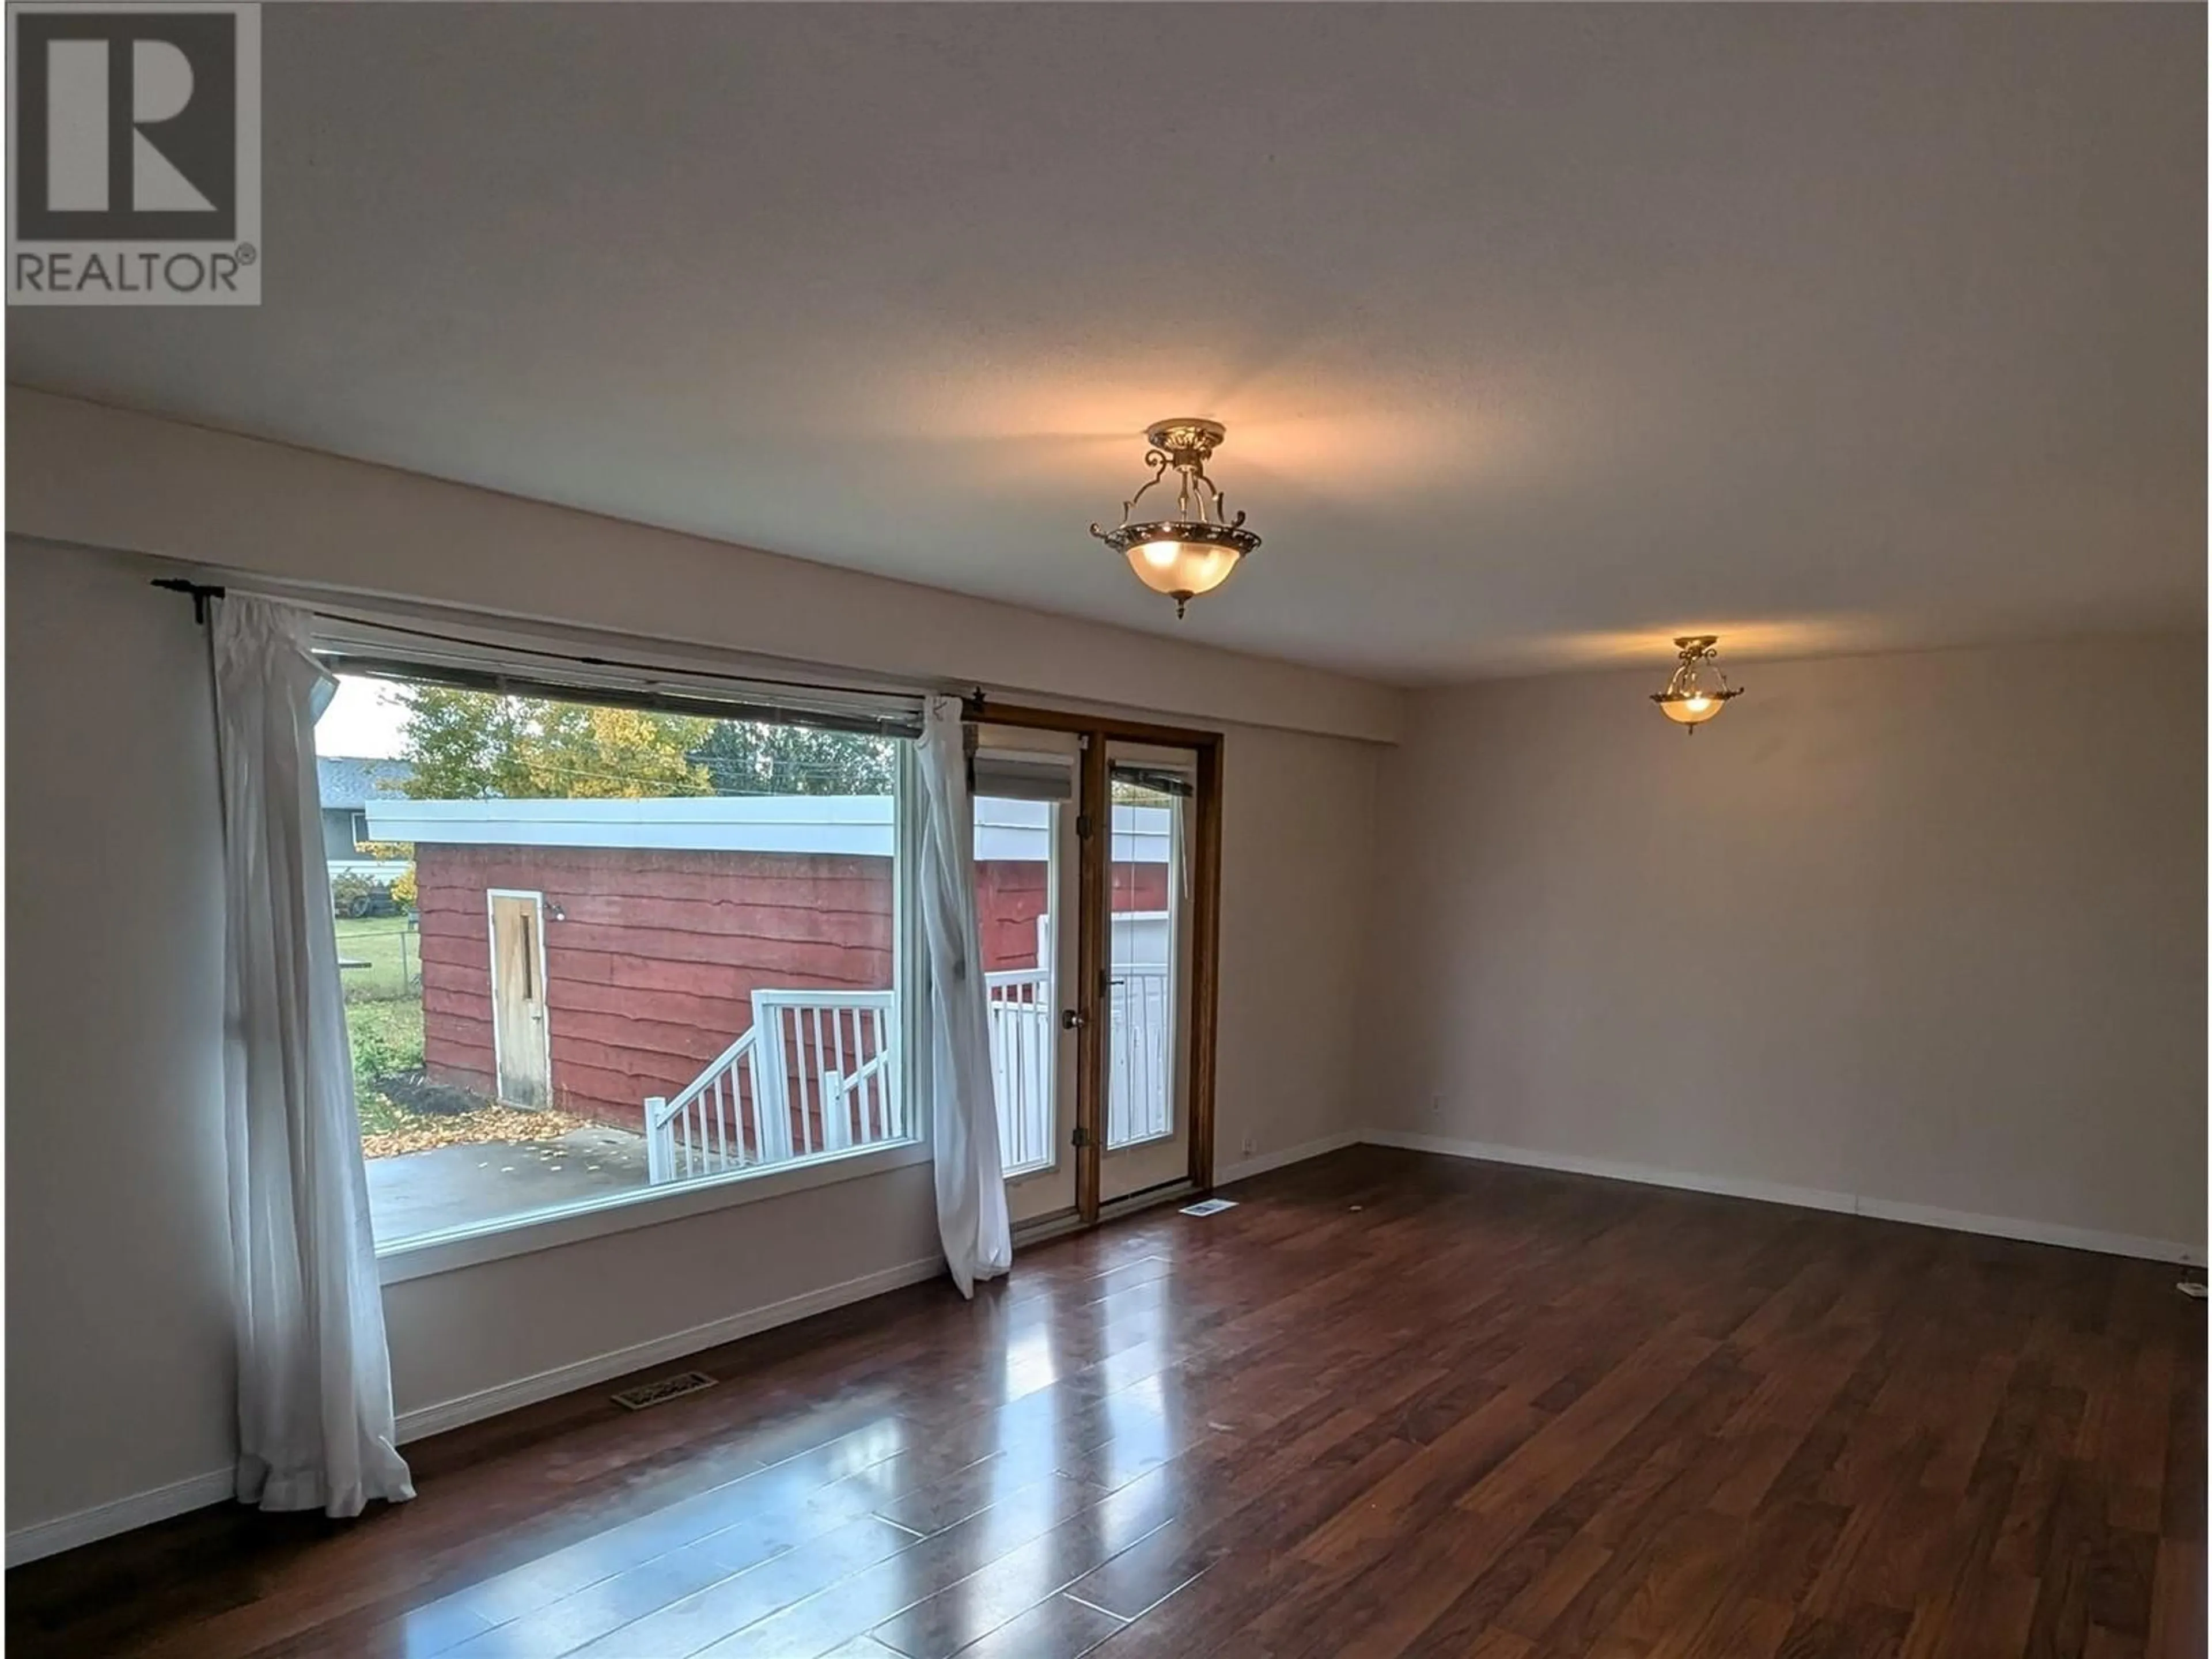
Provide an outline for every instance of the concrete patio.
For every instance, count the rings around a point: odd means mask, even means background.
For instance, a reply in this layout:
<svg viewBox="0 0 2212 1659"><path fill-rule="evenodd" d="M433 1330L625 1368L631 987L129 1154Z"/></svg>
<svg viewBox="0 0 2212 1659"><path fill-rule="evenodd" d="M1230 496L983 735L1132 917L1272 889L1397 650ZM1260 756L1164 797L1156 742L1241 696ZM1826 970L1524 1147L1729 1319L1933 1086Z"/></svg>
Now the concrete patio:
<svg viewBox="0 0 2212 1659"><path fill-rule="evenodd" d="M641 1190L648 1185L645 1138L639 1134L602 1126L572 1131L551 1141L463 1144L368 1161L367 1167L375 1232L380 1241L392 1241L617 1193Z"/></svg>

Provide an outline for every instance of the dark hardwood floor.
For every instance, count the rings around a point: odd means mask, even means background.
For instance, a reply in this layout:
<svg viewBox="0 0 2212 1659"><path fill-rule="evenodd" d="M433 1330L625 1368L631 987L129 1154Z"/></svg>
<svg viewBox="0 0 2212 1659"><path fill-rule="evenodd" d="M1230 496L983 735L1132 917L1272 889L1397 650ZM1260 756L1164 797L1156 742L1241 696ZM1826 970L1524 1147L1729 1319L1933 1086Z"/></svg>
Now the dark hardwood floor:
<svg viewBox="0 0 2212 1659"><path fill-rule="evenodd" d="M210 1510L9 1574L7 1644L12 1656L555 1656L1032 1659L1133 1656L1849 1656L2204 1654L2204 1309L2175 1292L2173 1268L1898 1224L1360 1148L1228 1189L1242 1206L1209 1220L1157 1212L1036 1249L970 1306L941 1284L899 1293L685 1361L722 1378L716 1389L632 1416L592 1390L410 1447L420 1498L352 1524Z"/></svg>

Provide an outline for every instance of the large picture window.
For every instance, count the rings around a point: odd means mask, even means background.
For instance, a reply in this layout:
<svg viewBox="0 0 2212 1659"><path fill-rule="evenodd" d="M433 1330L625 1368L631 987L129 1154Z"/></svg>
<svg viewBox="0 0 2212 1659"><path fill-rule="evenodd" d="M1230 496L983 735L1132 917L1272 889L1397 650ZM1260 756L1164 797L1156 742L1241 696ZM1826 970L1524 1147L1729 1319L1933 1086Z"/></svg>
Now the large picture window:
<svg viewBox="0 0 2212 1659"><path fill-rule="evenodd" d="M921 1116L905 1066L906 951L902 944L904 739L763 719L730 719L347 672L317 726L319 778L363 1147L380 1248L915 1141Z"/></svg>

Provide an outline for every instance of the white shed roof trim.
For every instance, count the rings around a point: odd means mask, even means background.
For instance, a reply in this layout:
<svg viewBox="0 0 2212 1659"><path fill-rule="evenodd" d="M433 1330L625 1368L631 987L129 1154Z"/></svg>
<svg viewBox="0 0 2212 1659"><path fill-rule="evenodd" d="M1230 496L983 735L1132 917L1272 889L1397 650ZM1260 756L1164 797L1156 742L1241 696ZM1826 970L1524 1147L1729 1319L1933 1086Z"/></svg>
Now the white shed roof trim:
<svg viewBox="0 0 2212 1659"><path fill-rule="evenodd" d="M365 806L370 840L419 843L823 854L889 858L893 853L893 802L889 796L718 796L659 799L569 799L370 800ZM1043 861L1048 858L1048 802L985 799L979 807L975 855L981 861ZM1112 810L1113 858L1122 862L1165 863L1169 855L1170 811L1163 807L1117 806Z"/></svg>

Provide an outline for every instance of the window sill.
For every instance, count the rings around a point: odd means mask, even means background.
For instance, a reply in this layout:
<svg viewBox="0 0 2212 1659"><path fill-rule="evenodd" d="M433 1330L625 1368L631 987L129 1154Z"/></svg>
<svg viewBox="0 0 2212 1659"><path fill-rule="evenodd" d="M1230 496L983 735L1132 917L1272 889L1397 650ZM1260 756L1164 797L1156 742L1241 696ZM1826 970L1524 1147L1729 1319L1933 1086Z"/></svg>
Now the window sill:
<svg viewBox="0 0 2212 1659"><path fill-rule="evenodd" d="M660 1190L648 1188L380 1244L376 1251L380 1280L387 1285L777 1197L929 1162L932 1150L926 1142L908 1143L827 1155L763 1171L740 1173Z"/></svg>

